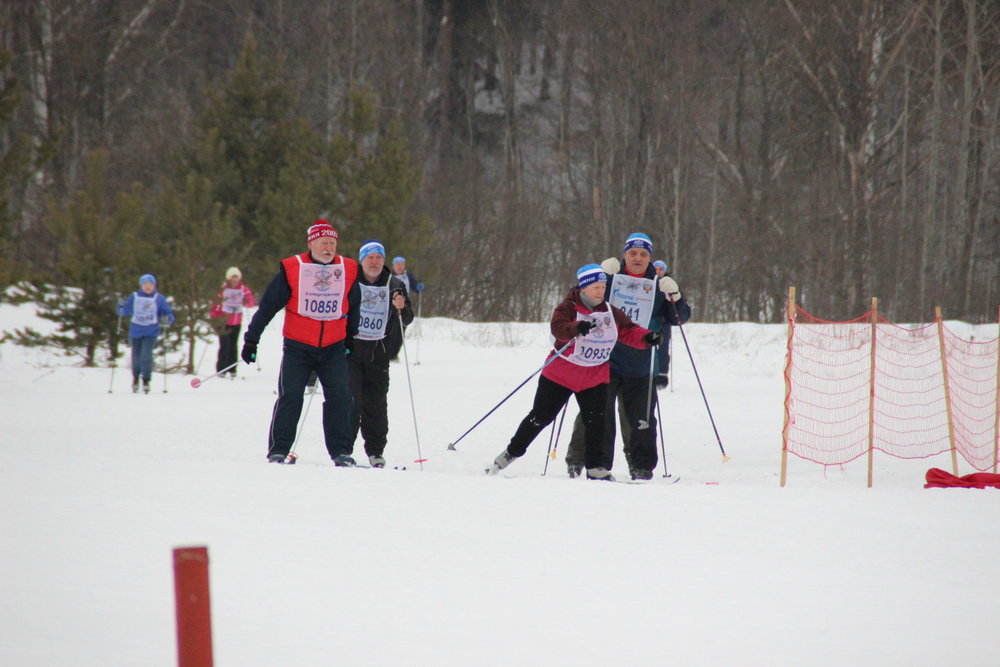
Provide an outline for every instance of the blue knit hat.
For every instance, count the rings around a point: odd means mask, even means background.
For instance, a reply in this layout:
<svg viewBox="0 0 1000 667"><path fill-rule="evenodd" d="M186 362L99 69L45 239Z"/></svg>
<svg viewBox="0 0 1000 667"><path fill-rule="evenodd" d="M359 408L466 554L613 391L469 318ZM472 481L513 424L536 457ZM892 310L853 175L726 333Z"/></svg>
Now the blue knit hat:
<svg viewBox="0 0 1000 667"><path fill-rule="evenodd" d="M385 250L383 245L377 240L372 239L364 242L361 246L359 252L359 261L364 260L366 256L372 253L376 253L380 255L384 258L385 256Z"/></svg>
<svg viewBox="0 0 1000 667"><path fill-rule="evenodd" d="M639 233L632 233L626 240L624 246L624 251L627 251L632 248L641 248L646 250L647 252L652 253L653 246L650 237L645 234Z"/></svg>
<svg viewBox="0 0 1000 667"><path fill-rule="evenodd" d="M607 277L601 266L597 264L586 264L577 270L578 287L584 288L596 282L607 282Z"/></svg>
<svg viewBox="0 0 1000 667"><path fill-rule="evenodd" d="M402 256L397 256L393 258L392 263L394 264L398 262L402 262L405 263L406 259Z"/></svg>
<svg viewBox="0 0 1000 667"><path fill-rule="evenodd" d="M657 260L653 262L653 266L659 268L660 268L666 273L668 270L667 265L661 260Z"/></svg>
<svg viewBox="0 0 1000 667"><path fill-rule="evenodd" d="M149 282L153 283L155 287L157 283L156 278L151 274L143 274L139 279L139 286L141 287L144 283Z"/></svg>

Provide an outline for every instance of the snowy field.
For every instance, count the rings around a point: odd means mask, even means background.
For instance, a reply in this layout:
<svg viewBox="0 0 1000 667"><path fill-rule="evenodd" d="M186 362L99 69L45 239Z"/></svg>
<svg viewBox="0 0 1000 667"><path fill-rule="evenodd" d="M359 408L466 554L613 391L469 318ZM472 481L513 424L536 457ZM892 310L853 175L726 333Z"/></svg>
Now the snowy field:
<svg viewBox="0 0 1000 667"><path fill-rule="evenodd" d="M470 324L441 319L419 321L406 343L424 465L421 472L404 363L391 367L389 464L406 470L334 469L322 444L319 398L311 406L292 467L265 464L265 444L280 357L280 315L260 343L260 369L241 365L238 381L214 380L192 390L189 376L156 374L151 395L131 395L129 371L119 368L110 393L111 370L78 368L75 359L0 343L0 410L5 459L0 471L0 666L176 665L172 548L204 544L209 550L215 663L222 666L331 665L996 665L1000 661L999 490L922 489L927 467L951 468L948 455L916 462L875 456L875 488L867 489L865 461L829 468L792 458L786 488L779 487L784 327L776 325L687 325L685 329L730 461L724 464L680 336L675 337L673 386L661 392L669 473L682 479L671 485L660 467L648 485L612 484L567 478L561 454L543 478L549 430L501 478L482 475L530 407L534 379L456 447L446 447L542 364L548 342L547 324ZM45 325L30 306L1 305L0 329ZM950 323L962 335L994 339L997 326L973 327ZM200 378L214 372L214 343L200 366ZM619 446L614 474L628 478Z"/></svg>

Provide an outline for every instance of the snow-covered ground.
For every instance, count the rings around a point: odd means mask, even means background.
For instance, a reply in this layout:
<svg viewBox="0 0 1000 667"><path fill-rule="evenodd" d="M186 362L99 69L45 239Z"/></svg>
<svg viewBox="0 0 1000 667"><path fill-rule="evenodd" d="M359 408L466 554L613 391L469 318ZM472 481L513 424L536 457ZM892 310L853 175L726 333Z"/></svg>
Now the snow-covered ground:
<svg viewBox="0 0 1000 667"><path fill-rule="evenodd" d="M389 464L406 470L334 469L322 444L319 397L309 411L294 466L268 465L263 458L280 354L280 317L271 324L260 348L260 369L241 366L239 381L213 380L192 390L189 377L156 375L151 395L131 395L128 372L105 369L79 369L70 358L0 343L0 420L5 459L0 471L0 665L175 665L176 661L172 548L205 544L209 549L215 660L217 665L996 665L999 653L1000 490L922 489L926 468L951 466L948 455L918 462L875 457L875 488L867 489L865 461L831 469L791 459L787 487L779 488L784 327L741 323L684 327L730 461L724 464L681 339L675 338L673 386L661 392L669 471L682 480L672 485L661 474L645 486L569 480L560 455L542 476L549 430L500 478L481 474L530 407L534 379L449 452L452 442L542 364L548 340L546 324L471 324L437 318L420 322L407 346L423 465L421 472L404 363L391 367ZM2 305L0 327L43 326L30 306ZM955 326L980 340L995 337L996 328ZM214 344L199 368L201 378L214 372ZM619 447L615 474L627 477Z"/></svg>

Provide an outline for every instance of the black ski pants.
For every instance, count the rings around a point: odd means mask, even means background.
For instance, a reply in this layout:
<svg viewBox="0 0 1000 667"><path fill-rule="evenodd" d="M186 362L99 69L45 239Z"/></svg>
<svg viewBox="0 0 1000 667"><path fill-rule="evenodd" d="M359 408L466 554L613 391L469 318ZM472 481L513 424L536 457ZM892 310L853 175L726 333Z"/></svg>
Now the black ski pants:
<svg viewBox="0 0 1000 667"><path fill-rule="evenodd" d="M236 375L236 364L238 360L238 354L239 336L242 325L226 325L222 333L219 334L219 347L216 368L216 372L220 372L225 368L232 366L231 370L227 372L234 376Z"/></svg>
<svg viewBox="0 0 1000 667"><path fill-rule="evenodd" d="M613 462L616 434L615 413L617 400L618 408L623 424L624 453L630 470L635 469L652 471L658 463L656 444L657 423L655 417L655 409L648 412L648 428L639 429L640 421L647 421L647 409L649 398L649 377L637 378L626 378L611 372L605 409L605 421L603 449L609 452L608 460ZM581 464L583 457L581 453L584 436L583 424L578 416L574 426L566 457L567 464Z"/></svg>
<svg viewBox="0 0 1000 667"><path fill-rule="evenodd" d="M574 392L568 388L541 375L537 388L532 409L521 423L507 447L508 453L516 457L522 456L530 444L545 427L552 423L571 395L575 394L585 428L584 439L584 461L587 468L605 467L609 469L608 454L603 448L605 420L604 415L606 400L607 384L603 384L578 392Z"/></svg>
<svg viewBox="0 0 1000 667"><path fill-rule="evenodd" d="M388 426L387 403L390 376L388 362L381 364L364 364L349 357L348 364L350 375L350 389L353 397L352 430L351 449L360 431L364 441L365 454L369 456L383 456L387 441Z"/></svg>
<svg viewBox="0 0 1000 667"><path fill-rule="evenodd" d="M278 396L274 408L268 438L268 454L288 454L295 440L299 419L303 408L305 386L311 372L316 372L324 393L323 414L323 425L326 447L331 458L344 454L349 455L352 451L350 422L353 403L348 384L348 372L345 343L341 341L321 348L285 338L278 384Z"/></svg>

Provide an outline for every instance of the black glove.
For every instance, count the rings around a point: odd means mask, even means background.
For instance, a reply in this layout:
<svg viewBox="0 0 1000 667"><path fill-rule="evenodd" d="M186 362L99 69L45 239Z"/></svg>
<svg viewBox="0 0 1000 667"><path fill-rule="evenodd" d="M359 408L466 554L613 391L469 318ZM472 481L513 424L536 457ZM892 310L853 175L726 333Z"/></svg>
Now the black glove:
<svg viewBox="0 0 1000 667"><path fill-rule="evenodd" d="M253 364L257 358L257 344L249 341L245 341L241 353L242 360L247 364Z"/></svg>
<svg viewBox="0 0 1000 667"><path fill-rule="evenodd" d="M590 320L580 320L577 324L578 335L582 336L586 336L594 327L595 329L595 324Z"/></svg>
<svg viewBox="0 0 1000 667"><path fill-rule="evenodd" d="M667 387L669 383L669 379L667 373L661 373L656 375L654 379L654 383L657 389L661 390Z"/></svg>
<svg viewBox="0 0 1000 667"><path fill-rule="evenodd" d="M650 331L645 335L643 339L646 343L648 347L657 347L662 343L663 339L663 335L661 331Z"/></svg>

